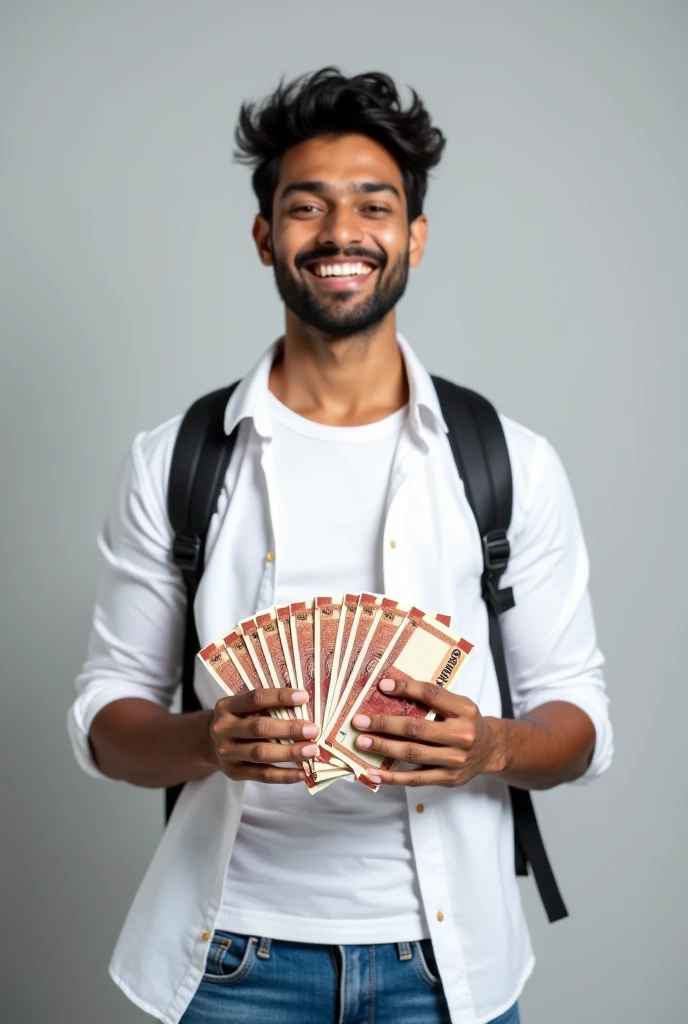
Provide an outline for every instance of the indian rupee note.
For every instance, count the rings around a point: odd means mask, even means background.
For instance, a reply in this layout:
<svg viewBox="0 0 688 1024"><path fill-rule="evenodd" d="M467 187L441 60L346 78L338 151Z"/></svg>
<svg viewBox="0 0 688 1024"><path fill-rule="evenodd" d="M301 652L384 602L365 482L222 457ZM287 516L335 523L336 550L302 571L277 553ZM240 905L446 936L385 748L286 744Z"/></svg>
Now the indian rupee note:
<svg viewBox="0 0 688 1024"><path fill-rule="evenodd" d="M309 699L308 703L313 711L313 720L316 724L320 725L315 714L315 701L314 688L315 666L314 635L314 611L313 600L290 603L290 630L293 653L293 661L298 687L306 690Z"/></svg>
<svg viewBox="0 0 688 1024"><path fill-rule="evenodd" d="M296 674L294 653L291 630L290 605L283 605L275 608L278 632L284 656L284 660L290 681L290 685L294 688L302 688ZM304 720L315 721L311 703L299 705Z"/></svg>
<svg viewBox="0 0 688 1024"><path fill-rule="evenodd" d="M239 628L245 641L247 650L263 687L268 688L275 688L279 685L271 672L260 641L259 629L257 623L257 615L240 623ZM277 717L286 720L295 718L295 708L277 708ZM269 612L260 612L261 616L269 615Z"/></svg>
<svg viewBox="0 0 688 1024"><path fill-rule="evenodd" d="M313 721L322 729L322 722L316 715L315 674L315 621L314 600L295 602L290 605L290 625L295 671L299 686L307 691L309 698L309 707L313 709ZM319 753L314 760L314 771L317 776L321 759ZM340 761L338 767L344 767ZM331 762L333 758L327 758Z"/></svg>
<svg viewBox="0 0 688 1024"><path fill-rule="evenodd" d="M333 664L326 705L323 715L323 730L325 729L337 702L339 693L338 680L341 673L341 665L346 649L359 602L360 594L346 594L341 608L333 658Z"/></svg>
<svg viewBox="0 0 688 1024"><path fill-rule="evenodd" d="M342 596L336 597L316 597L314 603L314 711L316 723L322 728L324 721L324 716L334 663L334 655L342 606Z"/></svg>
<svg viewBox="0 0 688 1024"><path fill-rule="evenodd" d="M224 644L218 646L213 642L197 654L199 658L227 695L237 695L253 688L245 673L235 663Z"/></svg>
<svg viewBox="0 0 688 1024"><path fill-rule="evenodd" d="M359 732L352 725L353 716L358 713L373 715L382 714L426 718L434 718L434 713L424 705L384 694L376 684L380 678L425 680L450 689L474 646L433 617L414 607L409 612L406 620L391 642L361 691L342 703L327 735L323 740L323 745L351 765L358 775L364 774L372 767L387 769L395 762L381 754L360 751L355 745Z"/></svg>

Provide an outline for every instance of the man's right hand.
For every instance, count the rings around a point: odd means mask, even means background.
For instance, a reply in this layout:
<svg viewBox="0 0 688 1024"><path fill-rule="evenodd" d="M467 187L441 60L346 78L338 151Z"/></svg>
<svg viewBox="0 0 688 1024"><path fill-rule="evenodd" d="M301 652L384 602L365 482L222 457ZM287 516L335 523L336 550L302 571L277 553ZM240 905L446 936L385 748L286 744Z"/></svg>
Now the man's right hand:
<svg viewBox="0 0 688 1024"><path fill-rule="evenodd" d="M306 773L300 768L290 768L279 766L273 762L293 761L300 762L316 754L317 748L313 742L319 731L314 723L301 720L281 720L266 713L270 708L291 707L308 702L306 691L289 688L276 688L247 691L241 694L220 699L216 705L209 729L212 759L219 769L231 779L287 784L304 781ZM290 743L279 743L288 739Z"/></svg>

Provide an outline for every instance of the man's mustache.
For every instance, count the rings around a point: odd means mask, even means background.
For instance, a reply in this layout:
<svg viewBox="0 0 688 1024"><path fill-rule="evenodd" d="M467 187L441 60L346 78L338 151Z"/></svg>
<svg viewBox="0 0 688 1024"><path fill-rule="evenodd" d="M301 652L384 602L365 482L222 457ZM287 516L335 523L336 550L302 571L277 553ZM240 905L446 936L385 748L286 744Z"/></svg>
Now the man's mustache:
<svg viewBox="0 0 688 1024"><path fill-rule="evenodd" d="M383 270L388 260L384 255L358 246L350 246L340 250L335 250L331 248L323 249L316 249L301 253L294 259L297 270L301 270L306 264L321 260L325 261L335 258L358 258L369 262Z"/></svg>

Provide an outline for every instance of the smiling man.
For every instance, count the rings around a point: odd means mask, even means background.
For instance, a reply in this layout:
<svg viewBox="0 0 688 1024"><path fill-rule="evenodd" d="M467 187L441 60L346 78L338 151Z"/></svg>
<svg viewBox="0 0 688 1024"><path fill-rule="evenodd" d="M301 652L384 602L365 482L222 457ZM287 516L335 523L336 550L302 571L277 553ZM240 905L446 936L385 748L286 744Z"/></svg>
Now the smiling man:
<svg viewBox="0 0 688 1024"><path fill-rule="evenodd" d="M544 439L502 416L513 476L511 559L505 580L517 602L502 622L516 721L503 720L480 583L482 556L476 524L457 472L433 381L396 327L396 307L427 242L423 209L428 173L439 161L445 142L416 93L406 109L389 77L374 73L347 78L332 67L278 87L262 104L245 104L236 132L240 158L251 164L259 210L252 233L259 257L273 272L285 309L285 330L233 392L224 411L224 429L238 436L208 537L204 575L193 608L202 646L253 611L318 593L385 592L449 614L476 646L455 694L421 680L379 685L393 695L430 705L440 716L419 729L414 718L358 718L359 745L410 762L409 770L380 772L378 793L346 780L312 797L301 784L304 772L285 763L314 756L315 724L268 717L268 707L297 703L306 695L284 688L216 700L213 681L199 668L194 683L202 710L177 716L169 711L179 678L185 617L185 592L172 556L173 531L165 511L170 464L181 417L135 438L99 542L105 561L90 647L68 724L77 756L87 772L144 786L186 785L124 926L111 966L112 977L139 1007L169 1024L226 1021L236 1024L517 1024L519 995L534 963L514 873L514 843L508 787L543 788L598 776L611 761L611 729L587 586L588 562L573 496L559 459Z"/></svg>

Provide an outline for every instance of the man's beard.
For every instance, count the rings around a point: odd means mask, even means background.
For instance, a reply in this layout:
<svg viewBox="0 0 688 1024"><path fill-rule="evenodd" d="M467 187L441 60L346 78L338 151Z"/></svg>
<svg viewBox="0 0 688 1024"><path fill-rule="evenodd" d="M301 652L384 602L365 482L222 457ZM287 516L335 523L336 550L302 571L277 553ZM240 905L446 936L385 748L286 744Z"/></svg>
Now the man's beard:
<svg viewBox="0 0 688 1024"><path fill-rule="evenodd" d="M363 332L378 323L394 308L405 292L408 278L409 256L408 248L386 275L387 263L376 256L378 280L371 294L361 303L354 292L335 292L325 299L318 298L299 277L295 275L284 260L275 255L273 266L277 288L284 303L301 321L334 338L340 338ZM335 256L370 258L371 254L360 248L351 247L340 252L324 251L301 254L296 263L298 268L318 257L326 260Z"/></svg>

